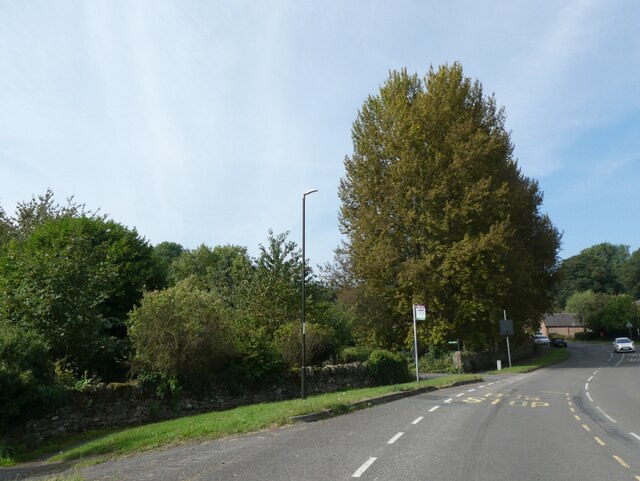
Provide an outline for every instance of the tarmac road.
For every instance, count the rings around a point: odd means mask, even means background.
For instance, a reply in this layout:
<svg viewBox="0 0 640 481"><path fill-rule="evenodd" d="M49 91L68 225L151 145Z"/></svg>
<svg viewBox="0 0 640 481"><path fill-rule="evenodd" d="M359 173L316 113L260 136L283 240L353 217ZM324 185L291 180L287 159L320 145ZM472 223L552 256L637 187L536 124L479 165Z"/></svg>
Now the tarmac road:
<svg viewBox="0 0 640 481"><path fill-rule="evenodd" d="M614 354L608 345L570 343L571 359L561 364L527 374L491 376L483 383L422 394L335 418L121 459L81 469L80 474L88 480L221 480L376 480L498 481L580 480L619 480L640 481L640 354Z"/></svg>

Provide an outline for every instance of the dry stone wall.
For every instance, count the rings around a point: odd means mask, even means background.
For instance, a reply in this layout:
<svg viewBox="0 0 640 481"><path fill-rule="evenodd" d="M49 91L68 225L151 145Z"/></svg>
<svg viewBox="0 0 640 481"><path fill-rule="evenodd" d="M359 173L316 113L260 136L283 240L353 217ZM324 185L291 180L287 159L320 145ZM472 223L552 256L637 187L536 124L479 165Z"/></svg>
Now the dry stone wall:
<svg viewBox="0 0 640 481"><path fill-rule="evenodd" d="M214 387L207 396L193 396L185 393L176 400L160 400L152 390L145 389L134 383L101 385L93 390L81 392L72 392L66 405L41 418L30 420L17 426L0 438L11 444L36 447L49 440L94 429L139 425L146 423L208 412L225 410L245 405L296 398L300 395L300 376L292 373L277 384L266 386L259 390L231 393L222 385ZM307 390L309 394L332 392L349 388L369 387L375 385L365 363L353 363L343 365L306 368Z"/></svg>

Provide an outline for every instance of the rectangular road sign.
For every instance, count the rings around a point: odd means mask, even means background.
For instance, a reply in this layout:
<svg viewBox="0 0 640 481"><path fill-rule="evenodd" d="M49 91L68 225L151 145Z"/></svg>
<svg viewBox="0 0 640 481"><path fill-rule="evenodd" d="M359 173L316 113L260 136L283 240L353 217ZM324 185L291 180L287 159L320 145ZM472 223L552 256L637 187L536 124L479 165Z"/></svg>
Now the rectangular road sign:
<svg viewBox="0 0 640 481"><path fill-rule="evenodd" d="M513 320L509 319L501 319L500 322L500 335L505 336L512 336L514 335L514 331Z"/></svg>

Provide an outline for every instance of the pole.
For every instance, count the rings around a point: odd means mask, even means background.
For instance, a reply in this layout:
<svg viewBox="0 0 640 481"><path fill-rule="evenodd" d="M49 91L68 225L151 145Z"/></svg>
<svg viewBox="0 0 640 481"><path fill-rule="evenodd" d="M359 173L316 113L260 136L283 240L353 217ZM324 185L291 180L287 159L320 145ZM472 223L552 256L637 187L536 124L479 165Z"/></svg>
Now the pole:
<svg viewBox="0 0 640 481"><path fill-rule="evenodd" d="M507 349L509 366L510 368L512 367L510 351L509 338L508 334L506 337ZM504 318L505 322L507 320L506 311L507 310L503 310Z"/></svg>
<svg viewBox="0 0 640 481"><path fill-rule="evenodd" d="M416 382L419 382L419 372L418 351L417 338L416 315L416 307L414 303L412 306L413 319L414 341L414 352L416 372Z"/></svg>
<svg viewBox="0 0 640 481"><path fill-rule="evenodd" d="M301 290L301 295L302 299L301 303L302 325L302 337L301 368L301 398L306 400L306 318L306 300L305 293L306 271L305 240L305 206L306 196L318 191L316 188L303 193L302 199L302 267Z"/></svg>
<svg viewBox="0 0 640 481"><path fill-rule="evenodd" d="M305 313L306 315L305 288L306 273L305 264L306 260L305 255L305 203L306 195L303 193L302 202L302 277L301 281L302 303L302 337L301 372L301 398L306 400L306 375L305 371L306 369L305 365L306 345L306 326Z"/></svg>

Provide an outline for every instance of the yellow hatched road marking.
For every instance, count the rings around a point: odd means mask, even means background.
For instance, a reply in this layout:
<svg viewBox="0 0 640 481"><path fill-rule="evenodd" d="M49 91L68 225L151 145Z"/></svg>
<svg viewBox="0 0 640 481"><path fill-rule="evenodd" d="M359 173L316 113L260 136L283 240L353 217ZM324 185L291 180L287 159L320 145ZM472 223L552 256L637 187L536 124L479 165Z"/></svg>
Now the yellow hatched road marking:
<svg viewBox="0 0 640 481"><path fill-rule="evenodd" d="M623 459L616 455L613 455L613 458L620 464L624 467L626 468L630 468L630 464L629 466Z"/></svg>
<svg viewBox="0 0 640 481"><path fill-rule="evenodd" d="M601 446L605 446L606 444L602 439L596 436L594 438Z"/></svg>
<svg viewBox="0 0 640 481"><path fill-rule="evenodd" d="M585 424L582 425L582 426L586 431L590 432L592 430Z"/></svg>

